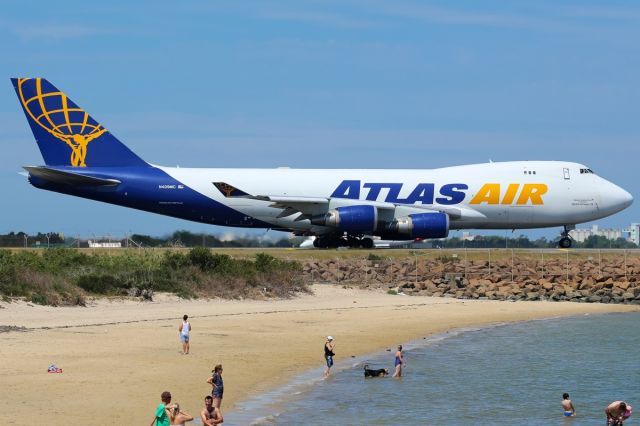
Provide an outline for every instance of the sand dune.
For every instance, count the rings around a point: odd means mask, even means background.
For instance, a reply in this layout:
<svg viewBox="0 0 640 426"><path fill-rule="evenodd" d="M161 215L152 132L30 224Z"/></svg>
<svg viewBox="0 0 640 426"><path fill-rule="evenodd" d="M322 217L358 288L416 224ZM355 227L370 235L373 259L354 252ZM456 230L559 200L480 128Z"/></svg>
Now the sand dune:
<svg viewBox="0 0 640 426"><path fill-rule="evenodd" d="M215 364L222 363L224 367L225 391L223 413L232 410L235 402L283 383L298 373L323 365L322 348L326 334L335 336L337 359L390 347L420 337L458 327L576 314L637 311L637 306L547 302L514 302L457 300L449 298L409 297L316 284L313 294L290 300L266 301L185 301L166 296L153 302L99 301L88 307L56 308L29 305L25 303L0 304L0 327L13 326L0 334L0 371L2 394L3 424L32 424L42 422L52 425L85 424L147 424L163 390L170 390L183 409L195 416L201 408L203 398L211 389L205 382ZM184 313L189 314L192 325L192 354L184 356L179 353L178 326ZM55 363L65 371L61 374L46 374L47 365Z"/></svg>

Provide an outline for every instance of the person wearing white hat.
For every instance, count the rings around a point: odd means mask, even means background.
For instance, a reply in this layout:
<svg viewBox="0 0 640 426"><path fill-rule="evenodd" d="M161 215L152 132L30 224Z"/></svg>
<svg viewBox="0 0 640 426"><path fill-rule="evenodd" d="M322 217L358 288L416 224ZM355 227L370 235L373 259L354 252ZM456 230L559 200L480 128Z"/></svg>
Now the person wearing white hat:
<svg viewBox="0 0 640 426"><path fill-rule="evenodd" d="M335 355L334 350L335 344L332 336L328 336L324 346L324 355L327 367L324 374L325 377L328 377L330 373L330 369L333 365L333 358Z"/></svg>

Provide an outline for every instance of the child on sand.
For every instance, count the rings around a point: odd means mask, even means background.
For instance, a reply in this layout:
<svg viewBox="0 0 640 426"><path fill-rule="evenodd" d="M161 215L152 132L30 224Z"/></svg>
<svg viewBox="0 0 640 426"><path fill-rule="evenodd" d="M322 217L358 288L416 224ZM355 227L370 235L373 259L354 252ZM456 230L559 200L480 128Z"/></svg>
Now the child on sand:
<svg viewBox="0 0 640 426"><path fill-rule="evenodd" d="M161 402L156 409L154 416L149 426L170 426L170 419L172 415L172 412L170 412L171 393L167 391L163 391L161 395Z"/></svg>

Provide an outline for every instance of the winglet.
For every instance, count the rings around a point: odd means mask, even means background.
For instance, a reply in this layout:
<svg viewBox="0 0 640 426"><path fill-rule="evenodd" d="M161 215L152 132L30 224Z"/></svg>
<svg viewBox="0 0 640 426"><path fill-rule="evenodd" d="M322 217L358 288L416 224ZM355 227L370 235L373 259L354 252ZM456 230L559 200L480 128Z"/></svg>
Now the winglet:
<svg viewBox="0 0 640 426"><path fill-rule="evenodd" d="M224 182L213 182L213 184L226 198L241 197L248 197L250 195L238 189L231 185Z"/></svg>

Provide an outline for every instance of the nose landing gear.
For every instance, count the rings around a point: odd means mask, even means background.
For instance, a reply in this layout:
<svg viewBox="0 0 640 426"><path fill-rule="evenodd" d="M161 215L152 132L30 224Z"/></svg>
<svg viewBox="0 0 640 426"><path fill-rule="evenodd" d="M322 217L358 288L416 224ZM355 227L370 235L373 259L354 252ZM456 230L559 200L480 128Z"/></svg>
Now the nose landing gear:
<svg viewBox="0 0 640 426"><path fill-rule="evenodd" d="M573 242L569 235L569 231L575 229L575 225L565 225L564 227L564 231L561 233L562 237L559 241L558 244L560 248L567 249L571 247Z"/></svg>

